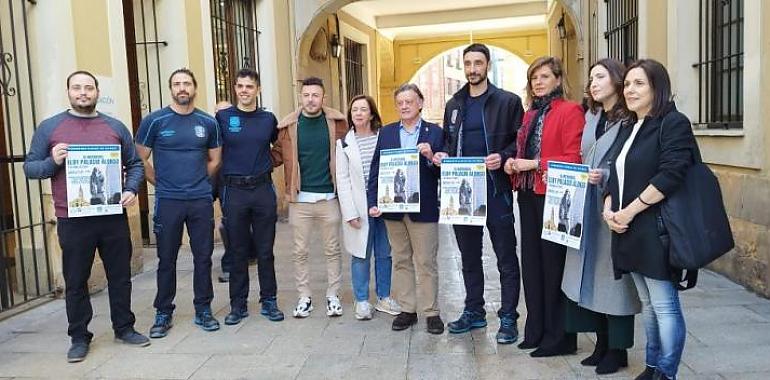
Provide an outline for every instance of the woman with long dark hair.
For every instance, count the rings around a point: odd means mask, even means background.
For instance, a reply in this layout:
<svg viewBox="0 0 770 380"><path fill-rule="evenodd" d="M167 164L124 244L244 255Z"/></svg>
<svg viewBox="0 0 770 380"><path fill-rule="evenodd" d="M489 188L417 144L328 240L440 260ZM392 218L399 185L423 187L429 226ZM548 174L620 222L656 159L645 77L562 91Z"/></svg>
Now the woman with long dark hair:
<svg viewBox="0 0 770 380"><path fill-rule="evenodd" d="M400 306L390 297L391 285L391 250L383 218L368 216L367 196L366 192L371 163L382 122L374 100L367 95L358 95L352 98L348 107L347 118L350 130L343 139L337 140L336 159L336 168L337 188L343 222L342 235L345 249L352 255L351 274L353 293L355 298L354 313L357 320L367 320L372 318L372 307L369 301L370 262L372 254L374 255L376 303L373 309L393 315L400 313Z"/></svg>
<svg viewBox="0 0 770 380"><path fill-rule="evenodd" d="M517 138L517 156L507 160L503 169L512 176L512 186L518 193L521 232L522 276L527 312L524 341L517 346L522 349L538 348L529 355L536 357L556 356L576 352L576 333L566 334L564 328L564 297L560 287L564 269L566 246L540 239L543 223L543 213L545 200L546 184L543 179L549 161L555 161L579 163L582 130L584 126L584 112L580 105L564 99L564 72L560 59L555 57L540 57L533 62L528 70L527 93L530 106L524 117Z"/></svg>
<svg viewBox="0 0 770 380"><path fill-rule="evenodd" d="M625 69L623 64L613 59L602 59L592 65L589 71L589 80L586 88L588 109L585 114L586 121L581 144L581 155L583 163L591 167L581 223L582 242L579 251L568 247L561 289L567 297L566 308L566 331L571 332L596 332L596 342L594 353L580 362L585 366L594 366L597 374L615 373L622 367L627 367L627 349L633 346L634 336L634 315L640 312L640 303L630 276L625 274L619 281L614 280L611 253L611 233L602 222L603 196L609 176L607 157L620 129L633 121L633 117L626 107L623 95L623 77Z"/></svg>
<svg viewBox="0 0 770 380"><path fill-rule="evenodd" d="M634 125L622 128L617 139L615 152L610 161L609 195L605 200L603 217L612 231L612 258L617 277L624 273L630 273L636 286L642 305L646 335L646 369L636 379L672 379L676 377L685 341L686 329L676 286L680 273L668 264L668 251L660 237L664 227L660 215L660 202L679 188L688 170L693 163L692 152L696 144L689 119L677 110L672 100L670 79L665 67L657 61L645 59L632 63L626 72L624 82L624 95L628 109L635 114L637 121Z"/></svg>

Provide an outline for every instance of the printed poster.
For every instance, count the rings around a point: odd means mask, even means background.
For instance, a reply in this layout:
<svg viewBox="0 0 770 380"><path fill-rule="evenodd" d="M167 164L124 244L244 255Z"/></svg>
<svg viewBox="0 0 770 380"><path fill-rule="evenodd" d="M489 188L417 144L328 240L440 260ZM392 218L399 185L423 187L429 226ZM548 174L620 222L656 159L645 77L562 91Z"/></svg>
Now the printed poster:
<svg viewBox="0 0 770 380"><path fill-rule="evenodd" d="M439 224L473 225L482 226L486 224L487 204L487 192L486 167L484 157L473 157L451 158L443 158L441 165L441 196L440 201L441 207Z"/></svg>
<svg viewBox="0 0 770 380"><path fill-rule="evenodd" d="M80 217L119 214L123 212L120 203L122 191L122 170L120 145L69 145L66 163L68 217Z"/></svg>
<svg viewBox="0 0 770 380"><path fill-rule="evenodd" d="M420 198L419 157L418 148L388 149L381 150L378 183L378 208L384 213L392 212L405 213L418 213L420 209Z"/></svg>
<svg viewBox="0 0 770 380"><path fill-rule="evenodd" d="M547 172L547 189L544 208L542 238L560 244L576 249L580 249L582 234L582 225L588 178L589 166L578 164L549 161Z"/></svg>

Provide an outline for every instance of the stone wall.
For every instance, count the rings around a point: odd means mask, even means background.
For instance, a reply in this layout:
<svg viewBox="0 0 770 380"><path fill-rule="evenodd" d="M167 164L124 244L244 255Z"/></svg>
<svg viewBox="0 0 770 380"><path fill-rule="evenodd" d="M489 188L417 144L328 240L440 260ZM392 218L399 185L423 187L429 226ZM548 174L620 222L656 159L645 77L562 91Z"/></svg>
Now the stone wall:
<svg viewBox="0 0 770 380"><path fill-rule="evenodd" d="M714 172L718 175L736 243L735 249L712 264L711 269L721 273L733 280L766 297L770 297L770 178L750 173L738 173L730 169L715 168Z"/></svg>

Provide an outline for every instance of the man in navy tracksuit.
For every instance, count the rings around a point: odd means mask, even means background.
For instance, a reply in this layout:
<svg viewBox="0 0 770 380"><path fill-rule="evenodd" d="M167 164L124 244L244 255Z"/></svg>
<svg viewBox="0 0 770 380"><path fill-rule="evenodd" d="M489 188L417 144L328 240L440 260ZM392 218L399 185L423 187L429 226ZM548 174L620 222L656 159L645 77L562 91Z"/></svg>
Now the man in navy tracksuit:
<svg viewBox="0 0 770 380"><path fill-rule="evenodd" d="M219 322L214 318L210 307L213 297L213 288L211 276L214 228L211 178L215 173L221 161L220 135L217 122L213 117L194 107L197 83L192 72L187 69L178 69L168 78L173 102L169 106L154 112L143 119L135 138L138 152L144 163L147 181L155 185L154 231L157 239L157 252L159 260L157 275L157 290L154 306L156 310L155 322L150 331L150 338L165 337L172 326L173 302L176 292L176 262L185 224L190 240L194 266L193 286L195 314L194 323L206 331L219 330ZM152 165L148 160L152 152Z"/></svg>
<svg viewBox="0 0 770 380"><path fill-rule="evenodd" d="M272 166L270 155L271 143L275 142L278 133L276 116L257 107L257 94L259 90L259 77L256 71L242 68L237 75L234 89L238 98L237 105L220 110L216 115L222 136L223 147L221 176L222 180L220 198L224 216L223 222L231 256L229 271L229 288L231 311L225 318L225 323L229 325L237 324L248 315L247 302L249 287L248 259L253 248L256 252L258 276L260 287L261 314L273 321L283 320L284 316L277 306L276 294L277 290L273 249L276 231L277 211L276 195L271 178Z"/></svg>
<svg viewBox="0 0 770 380"><path fill-rule="evenodd" d="M472 44L463 51L464 70L468 83L447 102L444 115L445 147L449 156L466 157L484 157L487 169L487 225L494 250L496 254L501 287L501 306L498 312L500 327L495 340L501 344L511 344L517 340L518 334L516 323L518 317L517 308L520 290L520 273L517 255L512 205L512 190L508 175L504 173L502 165L508 157L515 157L517 132L523 116L522 101L517 95L495 87L487 80L490 58L489 48L482 44ZM482 256L483 226L454 225L454 230L461 255L463 276L466 294L464 311L459 319L448 324L449 333L461 333L486 326ZM445 153L436 153L435 163L439 164Z"/></svg>

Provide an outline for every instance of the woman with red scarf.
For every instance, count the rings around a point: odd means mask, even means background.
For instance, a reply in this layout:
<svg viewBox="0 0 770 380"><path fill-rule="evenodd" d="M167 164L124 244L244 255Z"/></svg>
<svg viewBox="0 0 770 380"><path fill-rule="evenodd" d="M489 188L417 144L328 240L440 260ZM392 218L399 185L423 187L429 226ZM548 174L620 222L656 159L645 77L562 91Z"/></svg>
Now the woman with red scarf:
<svg viewBox="0 0 770 380"><path fill-rule="evenodd" d="M580 152L582 132L584 125L584 112L579 104L564 100L564 71L559 58L546 56L536 59L528 69L527 95L530 103L517 136L517 158L509 158L505 164L505 171L512 176L512 186L518 193L521 233L522 276L527 312L524 340L517 346L522 349L538 348L529 354L533 357L544 357L570 354L576 352L577 338L575 333L565 334L563 306L565 297L560 289L565 262L566 246L541 239L546 187L544 179L548 161L556 161L577 163L581 162Z"/></svg>

